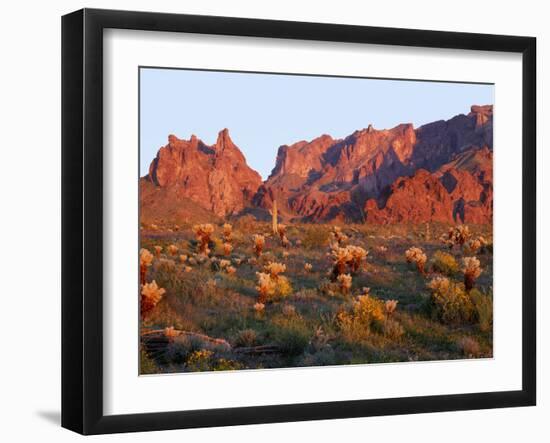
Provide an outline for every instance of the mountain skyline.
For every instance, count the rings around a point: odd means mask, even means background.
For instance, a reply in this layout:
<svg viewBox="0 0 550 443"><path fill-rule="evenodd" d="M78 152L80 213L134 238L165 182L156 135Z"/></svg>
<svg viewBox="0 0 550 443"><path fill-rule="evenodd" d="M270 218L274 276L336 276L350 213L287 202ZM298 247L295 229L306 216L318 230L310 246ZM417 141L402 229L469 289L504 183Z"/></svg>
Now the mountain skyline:
<svg viewBox="0 0 550 443"><path fill-rule="evenodd" d="M167 134L176 134L183 139L188 139L195 133L206 145L214 144L220 129L229 127L234 143L240 147L250 165L265 179L269 176L279 146L305 140L311 140L322 134L329 134L336 139L345 137L358 129L367 128L370 123L376 129L392 128L401 123L410 123L417 128L427 123L442 119L446 120L468 109L472 103L493 104L494 85L400 80L232 72L177 70L142 68L140 72L140 174L144 176L159 147L165 144Z"/></svg>
<svg viewBox="0 0 550 443"><path fill-rule="evenodd" d="M337 139L325 134L311 140L280 146L270 175L266 181L247 162L247 158L231 138L227 129L220 131L215 145L208 145L196 136L186 140L170 135L166 146L160 149L150 165L148 174L141 179L142 207L145 213L154 206L154 213L172 212L171 218L180 209L187 208L189 213L198 212L189 208L192 204L221 217L252 212L258 218L265 217L276 199L282 217L294 221L372 221L378 223L409 221L447 221L458 220L485 223L492 222L492 131L493 105L472 105L469 115L459 114L446 121L438 120L417 128L407 122L382 131L371 126ZM408 200L429 197L417 207L410 207Z"/></svg>

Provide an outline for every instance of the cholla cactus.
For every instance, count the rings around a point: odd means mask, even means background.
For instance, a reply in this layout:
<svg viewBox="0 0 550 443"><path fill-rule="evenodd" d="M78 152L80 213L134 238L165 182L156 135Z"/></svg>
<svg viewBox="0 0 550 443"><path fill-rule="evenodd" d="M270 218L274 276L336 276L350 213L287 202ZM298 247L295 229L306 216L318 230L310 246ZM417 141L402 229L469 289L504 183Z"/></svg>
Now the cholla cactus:
<svg viewBox="0 0 550 443"><path fill-rule="evenodd" d="M283 224L278 224L277 229L277 231L281 241L281 245L286 248L290 246L290 242L287 237L286 234L287 227Z"/></svg>
<svg viewBox="0 0 550 443"><path fill-rule="evenodd" d="M140 311L143 319L159 302L166 291L158 286L154 279L151 283L147 283L142 285L141 290Z"/></svg>
<svg viewBox="0 0 550 443"><path fill-rule="evenodd" d="M457 225L459 226L449 228L448 233L441 236L440 239L444 244L448 245L451 250L455 244L456 245L462 246L467 242L470 237L470 232L468 226L464 225Z"/></svg>
<svg viewBox="0 0 550 443"><path fill-rule="evenodd" d="M223 245L224 255L229 256L231 253L233 249L233 247L231 243L227 242L226 241Z"/></svg>
<svg viewBox="0 0 550 443"><path fill-rule="evenodd" d="M184 268L184 272L188 273L192 271L193 268L190 266L185 266Z"/></svg>
<svg viewBox="0 0 550 443"><path fill-rule="evenodd" d="M253 236L254 244L254 251L256 256L259 257L262 255L263 250L265 243L265 237L262 235L256 234Z"/></svg>
<svg viewBox="0 0 550 443"><path fill-rule="evenodd" d="M187 255L183 254L182 253L179 257L180 263L185 263L187 261L188 257Z"/></svg>
<svg viewBox="0 0 550 443"><path fill-rule="evenodd" d="M264 304L267 300L269 296L273 295L276 287L276 285L269 273L256 272L258 279L258 286L255 287L259 293L258 302Z"/></svg>
<svg viewBox="0 0 550 443"><path fill-rule="evenodd" d="M146 280L146 276L147 268L151 265L153 260L153 256L150 252L150 251L144 248L143 247L140 251L140 284L145 284Z"/></svg>
<svg viewBox="0 0 550 443"><path fill-rule="evenodd" d="M392 316L395 311L397 307L398 301L396 300L386 300L384 305L386 314L388 317Z"/></svg>
<svg viewBox="0 0 550 443"><path fill-rule="evenodd" d="M415 263L419 272L422 274L425 274L425 266L427 259L426 255L421 248L415 247L411 247L405 252L405 256L408 263Z"/></svg>
<svg viewBox="0 0 550 443"><path fill-rule="evenodd" d="M172 244L168 246L168 251L171 256L175 256L176 255L178 251L178 247L176 245Z"/></svg>
<svg viewBox="0 0 550 443"><path fill-rule="evenodd" d="M157 245L155 246L154 247L155 251L155 255L157 258L161 256L160 255L162 251L162 246Z"/></svg>
<svg viewBox="0 0 550 443"><path fill-rule="evenodd" d="M210 254L209 244L211 240L211 236L214 231L214 226L211 224L199 224L194 226L193 225L193 230L199 243L199 253L206 255Z"/></svg>
<svg viewBox="0 0 550 443"><path fill-rule="evenodd" d="M463 263L463 267L462 271L464 274L464 283L466 291L469 291L474 287L475 281L480 275L482 271L479 260L475 257L466 257L462 259Z"/></svg>
<svg viewBox="0 0 550 443"><path fill-rule="evenodd" d="M264 303L256 302L253 307L256 312L256 313L260 314L264 312L265 308L265 304Z"/></svg>
<svg viewBox="0 0 550 443"><path fill-rule="evenodd" d="M353 272L357 272L360 268L363 262L366 258L368 254L366 250L361 247L357 246L348 246L347 248L351 256L350 264Z"/></svg>
<svg viewBox="0 0 550 443"><path fill-rule="evenodd" d="M231 262L229 260L223 259L219 261L219 266L222 270L226 268L231 265Z"/></svg>
<svg viewBox="0 0 550 443"><path fill-rule="evenodd" d="M280 274L285 272L286 270L286 265L281 263L275 262L269 262L264 268L267 273L269 273L270 276L272 280L277 281L279 277Z"/></svg>
<svg viewBox="0 0 550 443"><path fill-rule="evenodd" d="M233 237L232 225L228 223L225 223L223 226L223 238L225 242L229 243L232 241Z"/></svg>
<svg viewBox="0 0 550 443"><path fill-rule="evenodd" d="M470 239L470 240L466 242L464 250L469 254L476 254L480 249L485 247L487 246L487 242L485 238L481 236L478 236L478 237L474 239Z"/></svg>
<svg viewBox="0 0 550 443"><path fill-rule="evenodd" d="M349 248L345 247L340 247L336 246L332 249L331 253L334 263L334 268L333 273L336 277L345 273L347 263L351 261L353 257Z"/></svg>
<svg viewBox="0 0 550 443"><path fill-rule="evenodd" d="M337 226L334 226L330 234L332 240L334 241L340 246L344 245L348 238L343 232L342 234L341 228Z"/></svg>
<svg viewBox="0 0 550 443"><path fill-rule="evenodd" d="M228 273L226 274L232 275L236 273L237 269L233 266L227 266L225 269L225 271Z"/></svg>
<svg viewBox="0 0 550 443"><path fill-rule="evenodd" d="M305 263L304 266L304 270L307 272L311 272L313 268L312 264L308 263Z"/></svg>
<svg viewBox="0 0 550 443"><path fill-rule="evenodd" d="M349 293L350 290L352 285L352 276L349 274L342 274L337 277L337 278L341 291L345 294Z"/></svg>

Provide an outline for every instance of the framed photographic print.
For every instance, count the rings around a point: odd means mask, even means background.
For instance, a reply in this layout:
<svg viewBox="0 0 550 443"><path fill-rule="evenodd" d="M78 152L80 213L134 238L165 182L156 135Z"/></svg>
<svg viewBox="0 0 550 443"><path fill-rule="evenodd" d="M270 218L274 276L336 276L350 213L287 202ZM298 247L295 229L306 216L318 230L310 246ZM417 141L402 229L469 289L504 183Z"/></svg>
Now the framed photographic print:
<svg viewBox="0 0 550 443"><path fill-rule="evenodd" d="M250 19L84 9L62 17L63 187L62 426L84 434L92 434L535 405L536 399L536 289L535 38Z"/></svg>

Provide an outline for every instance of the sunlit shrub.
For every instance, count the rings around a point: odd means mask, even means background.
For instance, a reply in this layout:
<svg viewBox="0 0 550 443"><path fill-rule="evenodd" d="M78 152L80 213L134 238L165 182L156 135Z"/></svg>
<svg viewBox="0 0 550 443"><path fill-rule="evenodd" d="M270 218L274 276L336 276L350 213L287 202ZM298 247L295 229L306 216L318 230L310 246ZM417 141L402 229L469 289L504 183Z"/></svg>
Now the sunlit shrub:
<svg viewBox="0 0 550 443"><path fill-rule="evenodd" d="M264 268L266 272L268 272L272 280L277 281L279 278L280 274L284 273L286 270L286 265L281 263L275 262L269 262Z"/></svg>
<svg viewBox="0 0 550 443"><path fill-rule="evenodd" d="M397 307L398 301L396 300L386 300L384 304L385 310L385 312L388 317L392 316L395 311Z"/></svg>
<svg viewBox="0 0 550 443"><path fill-rule="evenodd" d="M312 264L308 263L306 263L305 262L304 267L305 272L311 272L313 268Z"/></svg>
<svg viewBox="0 0 550 443"><path fill-rule="evenodd" d="M188 256L184 254L181 254L179 257L180 263L182 263L182 264L186 262L188 258Z"/></svg>
<svg viewBox="0 0 550 443"><path fill-rule="evenodd" d="M199 248L199 253L207 255L210 253L209 245L211 241L211 236L214 231L214 225L206 223L208 224L202 224L194 225L193 228L194 233L195 233Z"/></svg>
<svg viewBox="0 0 550 443"><path fill-rule="evenodd" d="M209 350L198 350L191 353L187 359L186 365L190 371L197 372L210 370L212 362L213 352Z"/></svg>
<svg viewBox="0 0 550 443"><path fill-rule="evenodd" d="M227 242L226 241L223 245L223 247L224 255L229 256L231 253L233 249L233 247L231 243Z"/></svg>
<svg viewBox="0 0 550 443"><path fill-rule="evenodd" d="M228 243L232 242L233 236L232 224L226 223L223 226L223 236L224 242Z"/></svg>
<svg viewBox="0 0 550 443"><path fill-rule="evenodd" d="M222 271L223 270L229 266L231 265L231 261L224 259L223 259L219 261L219 267Z"/></svg>
<svg viewBox="0 0 550 443"><path fill-rule="evenodd" d="M340 246L344 245L348 238L342 231L340 227L336 226L334 226L331 231L330 236L331 240L336 243Z"/></svg>
<svg viewBox="0 0 550 443"><path fill-rule="evenodd" d="M349 251L351 257L349 262L352 272L357 272L360 268L363 262L367 258L368 252L364 248L357 246L350 245L347 248Z"/></svg>
<svg viewBox="0 0 550 443"><path fill-rule="evenodd" d="M258 279L258 284L256 288L259 293L258 302L260 304L265 304L269 297L275 293L276 285L272 279L269 273L257 272L256 271L256 275Z"/></svg>
<svg viewBox="0 0 550 443"><path fill-rule="evenodd" d="M162 251L162 246L156 245L155 247L154 245L155 253L155 254L157 258L161 256L160 255Z"/></svg>
<svg viewBox="0 0 550 443"><path fill-rule="evenodd" d="M432 316L437 319L446 324L455 324L469 323L474 320L474 306L469 296L462 286L452 281L445 277L436 277L429 282L428 286L431 290L431 299Z"/></svg>
<svg viewBox="0 0 550 443"><path fill-rule="evenodd" d="M479 260L475 257L466 257L462 259L463 265L462 271L464 274L464 283L466 291L470 291L473 287L477 278L479 277L482 271Z"/></svg>
<svg viewBox="0 0 550 443"><path fill-rule="evenodd" d="M451 254L439 250L434 253L432 267L435 272L441 273L446 275L450 277L454 275L459 269L459 265L456 260Z"/></svg>
<svg viewBox="0 0 550 443"><path fill-rule="evenodd" d="M168 246L168 251L171 256L175 256L176 255L178 251L178 247L176 245L172 244Z"/></svg>
<svg viewBox="0 0 550 443"><path fill-rule="evenodd" d="M337 314L337 321L338 325L345 337L349 340L363 339L374 333L378 333L383 331L384 322L385 318L384 313L384 306L383 302L367 294L358 297L353 303L351 312L346 311L342 311Z"/></svg>
<svg viewBox="0 0 550 443"><path fill-rule="evenodd" d="M262 235L256 234L253 236L254 244L254 252L257 257L261 257L264 248L265 242L265 237Z"/></svg>
<svg viewBox="0 0 550 443"><path fill-rule="evenodd" d="M463 246L467 242L470 237L470 232L468 226L464 225L459 225L454 227L450 227L447 233L442 235L440 238L441 241L451 249L456 245Z"/></svg>
<svg viewBox="0 0 550 443"><path fill-rule="evenodd" d="M349 274L340 274L337 278L338 283L341 291L344 294L348 294L352 286L352 276Z"/></svg>
<svg viewBox="0 0 550 443"><path fill-rule="evenodd" d="M147 268L150 267L153 261L153 256L150 252L150 251L144 248L143 247L140 251L140 284L143 284L142 285L146 283L146 278Z"/></svg>
<svg viewBox="0 0 550 443"><path fill-rule="evenodd" d="M427 256L426 255L421 248L417 247L411 247L405 252L405 256L408 263L415 263L419 272L422 274L425 274L425 264L427 260Z"/></svg>
<svg viewBox="0 0 550 443"><path fill-rule="evenodd" d="M141 288L140 310L142 318L146 317L149 312L155 307L162 298L165 292L165 289L158 287L158 286L155 280L150 283L143 284Z"/></svg>
<svg viewBox="0 0 550 443"><path fill-rule="evenodd" d="M255 312L260 314L264 312L265 308L265 304L264 303L256 302L253 307L255 311Z"/></svg>
<svg viewBox="0 0 550 443"><path fill-rule="evenodd" d="M286 225L282 224L278 224L277 227L277 232L280 238L281 244L285 248L290 246L290 242L287 237L286 234L287 229Z"/></svg>
<svg viewBox="0 0 550 443"><path fill-rule="evenodd" d="M334 268L333 273L336 277L345 273L346 269L347 263L351 261L353 257L350 250L346 247L341 247L337 246L332 249L331 254L334 264Z"/></svg>

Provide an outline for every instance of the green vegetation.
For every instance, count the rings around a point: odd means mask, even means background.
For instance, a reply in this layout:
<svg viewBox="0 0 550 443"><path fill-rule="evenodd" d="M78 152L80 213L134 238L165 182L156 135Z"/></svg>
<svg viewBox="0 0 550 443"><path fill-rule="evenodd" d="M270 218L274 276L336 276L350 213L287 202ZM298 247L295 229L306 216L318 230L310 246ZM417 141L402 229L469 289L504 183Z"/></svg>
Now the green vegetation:
<svg viewBox="0 0 550 443"><path fill-rule="evenodd" d="M475 256L479 261L480 274L471 279L471 271L461 266L464 258L472 256L472 246L459 235L454 247L449 247L449 225L430 224L430 237L426 238L426 224L406 226L343 225L340 230L328 225L278 225L282 232L274 233L272 222L258 222L247 218L213 226L212 232L207 225L172 228L162 227L141 230L141 247L151 253L143 253L141 269L146 288L141 295L142 317L141 374L248 369L492 357L492 248L480 247ZM491 227L470 225L467 235L483 236L492 244Z"/></svg>

